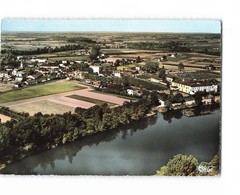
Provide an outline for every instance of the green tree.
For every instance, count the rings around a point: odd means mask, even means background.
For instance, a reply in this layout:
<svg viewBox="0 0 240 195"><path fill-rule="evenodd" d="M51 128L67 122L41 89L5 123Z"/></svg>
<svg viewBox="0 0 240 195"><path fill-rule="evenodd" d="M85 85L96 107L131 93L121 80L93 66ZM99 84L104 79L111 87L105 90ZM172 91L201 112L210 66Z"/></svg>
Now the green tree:
<svg viewBox="0 0 240 195"><path fill-rule="evenodd" d="M184 101L183 95L180 93L176 93L178 94L174 95L173 102L176 103L183 103Z"/></svg>
<svg viewBox="0 0 240 195"><path fill-rule="evenodd" d="M194 157L191 155L186 155L178 154L168 161L167 165L162 167L158 172L157 170L157 175L162 176L187 176L194 175L196 171L196 169L199 164L198 160Z"/></svg>
<svg viewBox="0 0 240 195"><path fill-rule="evenodd" d="M158 77L162 79L163 80L167 79L166 78L166 69L165 71L164 67L160 69L158 73Z"/></svg>
<svg viewBox="0 0 240 195"><path fill-rule="evenodd" d="M178 68L180 70L184 70L184 64L183 63L179 63Z"/></svg>
<svg viewBox="0 0 240 195"><path fill-rule="evenodd" d="M150 61L146 62L144 66L142 68L143 70L149 73L156 73L159 69L159 63L157 62Z"/></svg>
<svg viewBox="0 0 240 195"><path fill-rule="evenodd" d="M94 45L92 48L89 56L90 60L96 60L99 55L100 55L100 46Z"/></svg>
<svg viewBox="0 0 240 195"><path fill-rule="evenodd" d="M196 106L201 106L203 104L202 101L202 97L201 92L196 92L194 96Z"/></svg>
<svg viewBox="0 0 240 195"><path fill-rule="evenodd" d="M136 59L136 63L138 63L142 61L139 55Z"/></svg>
<svg viewBox="0 0 240 195"><path fill-rule="evenodd" d="M115 66L119 66L120 65L120 61L121 60L117 59L114 64Z"/></svg>

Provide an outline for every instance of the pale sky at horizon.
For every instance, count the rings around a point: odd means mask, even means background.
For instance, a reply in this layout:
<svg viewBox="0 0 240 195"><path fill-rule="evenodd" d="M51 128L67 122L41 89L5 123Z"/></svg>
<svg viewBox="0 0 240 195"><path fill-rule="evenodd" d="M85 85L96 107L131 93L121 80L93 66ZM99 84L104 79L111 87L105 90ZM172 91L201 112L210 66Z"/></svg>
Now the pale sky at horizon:
<svg viewBox="0 0 240 195"><path fill-rule="evenodd" d="M185 33L221 33L221 21L219 20L161 20L156 20L152 19L150 20L142 19L144 20L139 19L135 20L131 19L117 19L111 20L105 19L99 20L81 19L77 20L73 19L65 20L55 19L57 20L51 19L3 19L1 22L1 31L4 32L34 32L32 31L39 32L96 32L100 31L109 32L162 32Z"/></svg>

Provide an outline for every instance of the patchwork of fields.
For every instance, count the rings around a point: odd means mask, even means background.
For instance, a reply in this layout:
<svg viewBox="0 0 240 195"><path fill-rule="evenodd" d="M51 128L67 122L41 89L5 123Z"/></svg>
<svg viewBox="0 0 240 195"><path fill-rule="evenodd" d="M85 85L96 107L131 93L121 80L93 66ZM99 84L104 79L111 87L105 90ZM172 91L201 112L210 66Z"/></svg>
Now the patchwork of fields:
<svg viewBox="0 0 240 195"><path fill-rule="evenodd" d="M109 106L115 106L122 105L125 101L129 101L129 99L125 99L121 97L113 96L115 95L106 94L94 93L91 88L81 85L76 82L64 81L44 85L31 87L20 90L13 91L0 95L0 106L8 107L12 110L16 112L25 112L33 115L38 112L42 112L44 114L62 114L66 112L74 112L76 107L81 107L86 109L91 107L95 105L100 105L107 102Z"/></svg>

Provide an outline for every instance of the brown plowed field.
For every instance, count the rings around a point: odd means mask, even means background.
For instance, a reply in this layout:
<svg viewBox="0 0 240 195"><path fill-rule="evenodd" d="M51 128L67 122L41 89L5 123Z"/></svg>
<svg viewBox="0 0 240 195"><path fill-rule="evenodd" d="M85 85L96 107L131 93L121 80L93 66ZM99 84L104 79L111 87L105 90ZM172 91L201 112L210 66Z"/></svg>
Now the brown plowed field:
<svg viewBox="0 0 240 195"><path fill-rule="evenodd" d="M38 112L42 112L44 114L61 114L65 112L70 112L68 111L74 112L75 107L81 107L86 109L91 107L95 105L95 104L85 101L83 101L67 97L66 96L74 95L78 95L87 97L112 103L117 105L121 105L126 101L130 101L126 99L125 99L109 94L110 95L91 92L92 88L86 88L88 89L84 89L73 91L67 92L51 95L44 96L17 101L5 103L0 104L1 106L5 106L17 112L26 112L30 114L31 115L33 115Z"/></svg>

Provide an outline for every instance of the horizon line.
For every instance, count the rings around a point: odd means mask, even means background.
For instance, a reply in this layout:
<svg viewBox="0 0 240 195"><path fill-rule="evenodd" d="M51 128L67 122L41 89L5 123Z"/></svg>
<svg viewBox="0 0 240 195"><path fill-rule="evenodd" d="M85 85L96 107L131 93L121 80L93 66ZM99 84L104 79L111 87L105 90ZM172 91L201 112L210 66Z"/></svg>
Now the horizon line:
<svg viewBox="0 0 240 195"><path fill-rule="evenodd" d="M152 31L12 31L4 30L6 31L1 31L1 33L155 33L168 34L172 33L170 34L219 34L223 33L221 31L219 32L175 32L167 31L169 32Z"/></svg>

